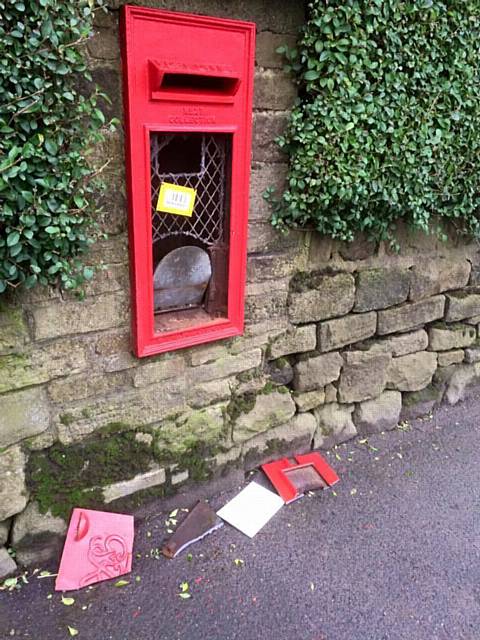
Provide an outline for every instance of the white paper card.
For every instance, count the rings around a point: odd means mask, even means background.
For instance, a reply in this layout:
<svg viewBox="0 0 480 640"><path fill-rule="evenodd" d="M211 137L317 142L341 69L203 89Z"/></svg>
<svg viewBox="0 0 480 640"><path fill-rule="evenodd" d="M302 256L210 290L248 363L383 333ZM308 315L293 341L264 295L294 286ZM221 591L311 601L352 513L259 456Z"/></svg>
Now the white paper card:
<svg viewBox="0 0 480 640"><path fill-rule="evenodd" d="M280 496L263 487L255 482L251 482L234 498L220 509L217 513L221 518L248 536L253 538L274 515L284 506L284 502Z"/></svg>

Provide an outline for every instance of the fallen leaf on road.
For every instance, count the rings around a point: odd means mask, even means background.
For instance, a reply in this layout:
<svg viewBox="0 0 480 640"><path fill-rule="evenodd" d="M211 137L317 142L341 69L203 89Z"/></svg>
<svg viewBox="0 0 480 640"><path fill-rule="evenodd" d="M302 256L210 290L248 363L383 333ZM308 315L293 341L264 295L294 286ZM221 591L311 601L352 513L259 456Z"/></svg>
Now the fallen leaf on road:
<svg viewBox="0 0 480 640"><path fill-rule="evenodd" d="M357 489L356 488L352 488L354 489L351 489L350 493L352 496L356 494L357 493Z"/></svg>
<svg viewBox="0 0 480 640"><path fill-rule="evenodd" d="M115 582L114 586L117 587L121 587L125 586L129 584L129 581L121 579L116 582Z"/></svg>
<svg viewBox="0 0 480 640"><path fill-rule="evenodd" d="M244 560L240 559L241 558L236 558L235 560L234 558L234 563L237 567L244 566L245 563Z"/></svg>
<svg viewBox="0 0 480 640"><path fill-rule="evenodd" d="M41 571L39 575L38 574L37 579L41 579L49 577L55 577L59 574L54 574L48 571Z"/></svg>
<svg viewBox="0 0 480 640"><path fill-rule="evenodd" d="M12 577L14 578L8 578L4 581L0 587L0 590L3 590L8 589L10 592L14 589L19 587L18 582L18 578L16 577Z"/></svg>
<svg viewBox="0 0 480 640"><path fill-rule="evenodd" d="M77 629L70 626L68 626L68 630L71 637L76 636L80 633L79 632Z"/></svg>
<svg viewBox="0 0 480 640"><path fill-rule="evenodd" d="M66 606L71 606L74 604L75 600L74 598L70 597L65 597L62 595L61 599L62 603Z"/></svg>

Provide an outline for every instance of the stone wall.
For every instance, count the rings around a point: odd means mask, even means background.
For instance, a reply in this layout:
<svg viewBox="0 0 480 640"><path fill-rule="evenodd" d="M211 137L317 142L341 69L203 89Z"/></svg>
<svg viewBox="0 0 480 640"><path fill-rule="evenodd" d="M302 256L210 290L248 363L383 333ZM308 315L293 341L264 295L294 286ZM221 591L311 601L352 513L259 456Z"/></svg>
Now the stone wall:
<svg viewBox="0 0 480 640"><path fill-rule="evenodd" d="M271 184L281 187L287 164L273 141L285 124L296 91L283 73L275 48L283 42L294 43L296 30L303 18L302 4L275 0L221 1L144 2L151 6L253 20L258 24L251 190L250 230L245 334L241 337L140 360L133 356L130 347L128 269L124 164L121 132L108 134L107 143L97 151L100 159L112 158L106 174L110 189L103 199L102 226L110 236L93 247L90 262L103 265L83 300L53 291L36 290L1 304L0 326L0 543L14 546L21 562L39 561L52 553L52 544L65 530L65 521L72 505L128 509L146 499L173 493L186 482L199 482L234 466L247 469L284 451L331 447L357 435L393 428L401 419L429 409L443 398L454 404L480 376L479 322L480 318L480 272L477 246L437 240L399 230L400 253L359 239L353 246L333 242L308 232L280 236L269 224L269 210L261 195ZM93 76L113 97L108 113L122 118L117 4L110 15L98 17L97 34L87 45Z"/></svg>

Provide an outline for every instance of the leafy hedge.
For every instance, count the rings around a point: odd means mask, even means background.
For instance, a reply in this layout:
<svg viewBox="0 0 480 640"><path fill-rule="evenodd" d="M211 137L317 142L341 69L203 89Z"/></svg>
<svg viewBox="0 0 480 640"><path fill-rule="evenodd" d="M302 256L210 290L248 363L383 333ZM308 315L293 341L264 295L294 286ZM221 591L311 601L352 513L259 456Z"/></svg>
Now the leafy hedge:
<svg viewBox="0 0 480 640"><path fill-rule="evenodd" d="M94 11L103 6L104 0L0 0L0 293L20 285L31 287L37 284L60 284L66 288L73 288L93 275L91 269L82 267L79 257L88 247L95 233L93 191L96 187L95 170L88 162L88 149L103 140L100 130L106 121L98 105L100 94L95 88L90 95L80 95L79 83L92 80L87 71L82 46L91 33Z"/></svg>
<svg viewBox="0 0 480 640"><path fill-rule="evenodd" d="M480 170L480 3L476 0L370 0L316 0L309 3L309 16L297 49L283 49L288 61L287 69L293 73L299 85L300 99L293 111L287 131L278 141L289 156L289 171L286 191L277 200L271 193L266 196L274 203L272 222L275 227L311 227L334 238L350 241L360 231L378 239L391 238L397 219L403 219L415 228L428 231L434 215L454 221L460 231L479 237Z"/></svg>

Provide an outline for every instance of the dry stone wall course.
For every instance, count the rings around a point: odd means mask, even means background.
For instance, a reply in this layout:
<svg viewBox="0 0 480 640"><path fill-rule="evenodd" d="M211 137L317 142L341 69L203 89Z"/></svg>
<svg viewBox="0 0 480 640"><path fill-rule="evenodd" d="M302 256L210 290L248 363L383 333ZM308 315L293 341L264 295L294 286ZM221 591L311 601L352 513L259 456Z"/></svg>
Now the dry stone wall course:
<svg viewBox="0 0 480 640"><path fill-rule="evenodd" d="M33 388L9 393L1 397L2 403L2 408L0 412L0 449L5 448L20 441L44 432L50 426L50 410L45 389L40 387Z"/></svg>
<svg viewBox="0 0 480 640"><path fill-rule="evenodd" d="M155 468L134 477L130 479L111 484L103 488L103 499L106 504L127 496L131 495L137 492L164 484L166 480L166 476L165 469L161 468Z"/></svg>
<svg viewBox="0 0 480 640"><path fill-rule="evenodd" d="M462 320L470 317L480 315L480 291L477 289L471 290L467 289L459 292L455 292L446 295L447 303L447 310L444 318L449 322Z"/></svg>
<svg viewBox="0 0 480 640"><path fill-rule="evenodd" d="M0 521L19 530L29 497L25 467L35 454L61 445L66 451L93 442L114 454L118 433L127 433L153 456L152 464L96 487L101 496L107 485L141 490L135 479L154 472L162 490L172 491L188 479L192 482L230 468L249 468L294 446L297 451L314 447L327 448L356 436L390 428L402 417L415 414L414 406L430 409L443 398L450 403L459 402L480 379L479 327L480 323L480 253L477 247L452 236L452 242L442 243L433 235L413 234L399 224L399 253L363 237L352 243L337 242L308 230L282 235L270 225L271 210L263 195L268 186L283 190L288 161L274 139L283 133L296 92L275 49L279 44L292 43L303 19L304 3L270 0L180 0L145 0L149 6L257 21L257 40L245 329L243 336L141 360L131 352L129 320L128 249L123 143L121 127L94 150L100 162L112 157L104 175L110 190L98 202L105 209L98 218L103 231L110 235L93 245L88 261L105 267L86 288L85 300L44 288L14 294L0 306ZM122 118L120 65L118 41L118 10L107 16L97 14L96 35L88 44L89 61L95 78L113 94L110 112ZM36 498L33 493L22 522L27 522ZM25 538L22 559L33 559Z"/></svg>
<svg viewBox="0 0 480 640"><path fill-rule="evenodd" d="M455 350L438 353L438 366L441 367L449 366L453 364L457 364L461 363L465 358L468 363L468 360L465 356L465 351L462 349L457 349Z"/></svg>
<svg viewBox="0 0 480 640"><path fill-rule="evenodd" d="M361 312L387 308L403 302L408 298L410 287L410 272L406 270L392 269L383 268L360 271L357 277L356 297L354 311Z"/></svg>
<svg viewBox="0 0 480 640"><path fill-rule="evenodd" d="M294 396L294 400L297 407L298 412L303 413L311 410L319 406L324 404L326 400L326 395L324 389L317 390L301 393L296 393Z"/></svg>
<svg viewBox="0 0 480 640"><path fill-rule="evenodd" d="M240 443L252 437L258 433L261 433L287 422L295 413L295 404L290 394L273 391L270 393L259 394L256 398L253 406L247 412L242 412L238 418L233 422L233 439L235 443Z"/></svg>
<svg viewBox="0 0 480 640"><path fill-rule="evenodd" d="M23 511L27 504L28 498L28 494L25 482L25 469L26 457L20 446L15 446L0 450L0 522Z"/></svg>
<svg viewBox="0 0 480 640"><path fill-rule="evenodd" d="M13 558L11 557L6 548L0 547L0 579L6 578L17 570L17 565Z"/></svg>
<svg viewBox="0 0 480 640"><path fill-rule="evenodd" d="M317 344L316 329L316 325L306 325L290 330L273 341L269 350L269 359L275 359L287 355L297 353L301 353L315 350Z"/></svg>
<svg viewBox="0 0 480 640"><path fill-rule="evenodd" d="M35 340L41 340L107 329L127 324L129 315L128 300L124 293L109 294L87 299L83 301L67 302L54 302L52 304L32 309Z"/></svg>
<svg viewBox="0 0 480 640"><path fill-rule="evenodd" d="M25 321L23 310L15 307L9 308L0 308L0 356L11 354L23 349L26 344L30 341L27 325Z"/></svg>
<svg viewBox="0 0 480 640"><path fill-rule="evenodd" d="M368 347L369 351L389 352L394 357L405 355L419 351L423 351L428 347L429 341L427 331L420 329L410 333L395 335L390 337L379 339L369 342Z"/></svg>
<svg viewBox="0 0 480 640"><path fill-rule="evenodd" d="M470 387L480 384L480 366L478 362L474 364L466 364L455 367L451 367L450 375L447 377L446 388L444 397L446 402L451 405L455 405L456 404L464 399Z"/></svg>
<svg viewBox="0 0 480 640"><path fill-rule="evenodd" d="M392 359L388 372L387 388L402 391L417 391L427 387L430 383L437 367L437 354L432 352L424 351Z"/></svg>
<svg viewBox="0 0 480 640"><path fill-rule="evenodd" d="M347 345L367 339L374 335L376 331L377 319L376 313L372 312L363 314L353 314L340 318L319 323L318 328L318 350L324 352L338 349Z"/></svg>
<svg viewBox="0 0 480 640"><path fill-rule="evenodd" d="M303 359L295 365L293 385L296 391L307 391L323 387L329 383L338 379L343 362L342 358L339 353L335 352Z"/></svg>
<svg viewBox="0 0 480 640"><path fill-rule="evenodd" d="M392 429L398 424L402 405L402 397L400 392L396 391L385 391L377 398L359 403L356 407L353 414L353 420L359 434L366 435Z"/></svg>
<svg viewBox="0 0 480 640"><path fill-rule="evenodd" d="M350 405L331 403L317 409L314 412L317 423L317 428L314 435L314 448L328 449L336 445L349 440L357 435L357 431L352 418L352 413L354 409L354 404Z"/></svg>
<svg viewBox="0 0 480 640"><path fill-rule="evenodd" d="M412 270L410 290L410 300L414 301L434 295L441 292L465 287L469 281L471 269L471 264L467 259L457 260L444 259L439 259L427 260L413 266Z"/></svg>
<svg viewBox="0 0 480 640"><path fill-rule="evenodd" d="M2 522L0 522L0 547L6 544L8 540L10 530L12 522L12 520L11 519L7 519Z"/></svg>
<svg viewBox="0 0 480 640"><path fill-rule="evenodd" d="M475 363L480 361L480 347L476 347L472 348L469 348L465 349L464 354L465 352L465 362L468 363Z"/></svg>
<svg viewBox="0 0 480 640"><path fill-rule="evenodd" d="M338 387L338 398L341 403L361 402L370 399L378 397L382 392L385 389L389 367L391 363L391 355L386 353L373 353L358 351L345 352L344 357L345 362L343 366Z"/></svg>
<svg viewBox="0 0 480 640"><path fill-rule="evenodd" d="M293 288L290 295L288 313L292 322L301 324L345 315L352 310L355 299L355 282L353 276L347 272L342 274L320 276L312 280L310 285L308 275L294 279Z"/></svg>
<svg viewBox="0 0 480 640"><path fill-rule="evenodd" d="M377 330L379 335L405 331L417 328L443 317L445 304L445 296L439 295L420 302L407 304L378 312L378 326Z"/></svg>
<svg viewBox="0 0 480 640"><path fill-rule="evenodd" d="M476 341L477 337L477 333L476 328L468 325L458 324L446 324L448 325L437 326L433 325L429 330L429 349L433 351L447 351L452 349L456 349L473 345Z"/></svg>

